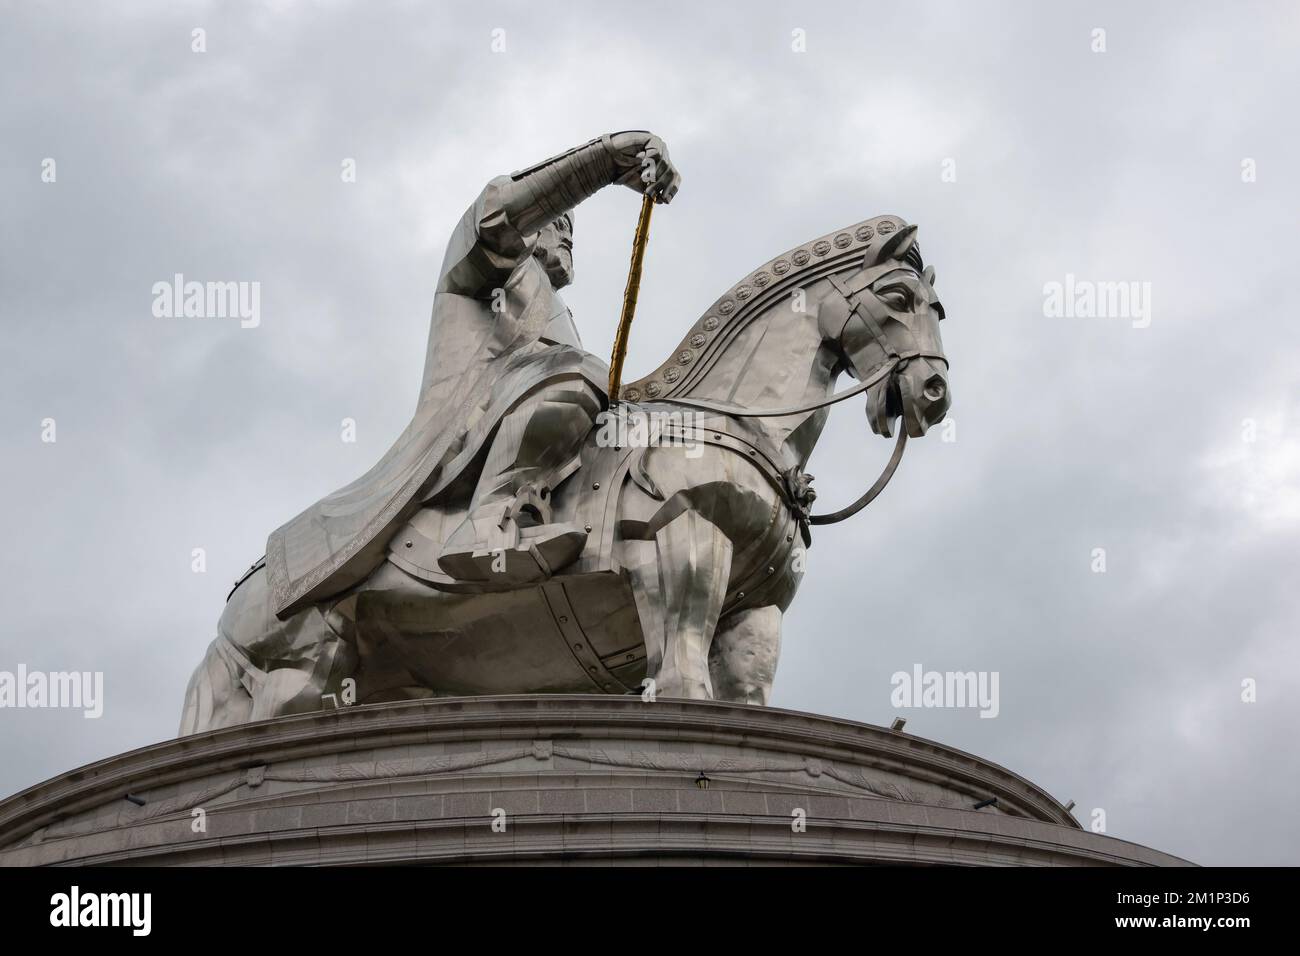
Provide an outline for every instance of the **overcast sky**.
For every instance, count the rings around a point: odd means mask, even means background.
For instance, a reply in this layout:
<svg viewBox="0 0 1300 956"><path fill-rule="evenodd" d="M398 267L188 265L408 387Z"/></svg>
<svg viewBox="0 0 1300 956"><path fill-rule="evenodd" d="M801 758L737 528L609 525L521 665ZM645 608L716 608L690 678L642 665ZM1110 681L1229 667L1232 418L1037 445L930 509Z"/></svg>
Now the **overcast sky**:
<svg viewBox="0 0 1300 956"><path fill-rule="evenodd" d="M607 131L645 127L663 136L685 179L677 201L655 216L626 379L652 371L715 296L781 250L885 212L916 222L945 306L956 440L915 440L889 491L852 523L817 530L806 579L788 616L773 705L888 725L892 673L913 668L999 672L1000 716L982 720L974 710L907 710L908 730L999 762L1076 805L1085 826L1103 808L1109 833L1204 863L1300 864L1298 726L1300 722L1300 334L1290 290L1296 279L1300 16L1294 4L1085 3L610 4L160 3L44 4L0 3L0 440L1 669L103 670L106 712L0 710L0 796L76 766L174 735L187 678L211 639L230 584L263 551L269 530L372 465L405 425L417 399L435 274L452 227L486 181ZM618 187L594 197L575 216L576 285L566 292L588 349L609 354L638 201ZM827 511L854 498L890 452L852 401L837 408L811 466ZM153 316L153 285L174 276L261 283L260 324ZM1150 318L1045 316L1044 284L1075 280L1150 283ZM206 549L207 573L192 572L192 549ZM342 419L357 421L356 443L340 440ZM1244 679L1257 681L1257 702L1242 702ZM42 442L42 420L53 418L58 441Z"/></svg>

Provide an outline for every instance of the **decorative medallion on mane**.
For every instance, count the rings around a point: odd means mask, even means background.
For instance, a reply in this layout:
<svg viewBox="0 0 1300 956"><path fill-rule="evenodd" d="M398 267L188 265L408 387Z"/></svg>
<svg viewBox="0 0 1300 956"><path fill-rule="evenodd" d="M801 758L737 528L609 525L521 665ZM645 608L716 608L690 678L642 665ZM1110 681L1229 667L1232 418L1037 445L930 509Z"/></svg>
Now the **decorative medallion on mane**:
<svg viewBox="0 0 1300 956"><path fill-rule="evenodd" d="M767 262L728 290L693 325L668 360L649 375L623 386L619 397L628 402L652 401L688 394L727 344L774 302L824 276L859 266L863 261L874 263L891 235L908 225L901 217L878 216L795 247Z"/></svg>

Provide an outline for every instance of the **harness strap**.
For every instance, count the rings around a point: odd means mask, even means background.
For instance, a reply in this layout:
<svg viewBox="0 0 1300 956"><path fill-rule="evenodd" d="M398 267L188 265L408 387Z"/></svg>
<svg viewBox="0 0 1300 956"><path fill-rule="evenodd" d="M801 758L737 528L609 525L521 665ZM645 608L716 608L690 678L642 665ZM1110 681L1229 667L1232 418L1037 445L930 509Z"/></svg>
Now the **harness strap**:
<svg viewBox="0 0 1300 956"><path fill-rule="evenodd" d="M850 308L850 317L856 316L860 319L888 357L896 360L899 353L887 336L881 323L888 317L880 307L879 301L872 293L868 299L859 294L851 296L837 285L836 288ZM831 280L834 285L837 281L832 275Z"/></svg>

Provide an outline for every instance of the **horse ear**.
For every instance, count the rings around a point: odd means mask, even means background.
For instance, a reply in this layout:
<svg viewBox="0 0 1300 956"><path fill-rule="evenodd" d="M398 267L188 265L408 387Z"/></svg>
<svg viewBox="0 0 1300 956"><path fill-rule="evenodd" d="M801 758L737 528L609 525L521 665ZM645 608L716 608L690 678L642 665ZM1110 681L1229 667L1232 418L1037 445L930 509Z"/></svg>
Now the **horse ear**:
<svg viewBox="0 0 1300 956"><path fill-rule="evenodd" d="M935 284L936 274L934 267L930 265L923 270L923 277L928 285L929 285L933 288Z"/></svg>
<svg viewBox="0 0 1300 956"><path fill-rule="evenodd" d="M882 262L889 259L901 259L913 245L915 241L918 227L914 224L905 226L894 233L882 248L878 260Z"/></svg>

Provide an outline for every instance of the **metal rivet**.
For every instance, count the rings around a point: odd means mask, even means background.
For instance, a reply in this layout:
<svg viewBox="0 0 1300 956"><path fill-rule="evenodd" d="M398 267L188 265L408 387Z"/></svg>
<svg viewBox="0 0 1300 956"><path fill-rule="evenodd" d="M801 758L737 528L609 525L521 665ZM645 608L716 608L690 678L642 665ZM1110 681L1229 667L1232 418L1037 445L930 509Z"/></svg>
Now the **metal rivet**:
<svg viewBox="0 0 1300 956"><path fill-rule="evenodd" d="M715 440L721 440L721 434L717 433L716 432L713 436Z"/></svg>
<svg viewBox="0 0 1300 956"><path fill-rule="evenodd" d="M568 617L563 615L559 617L559 622L562 623L567 623L568 621Z"/></svg>
<svg viewBox="0 0 1300 956"><path fill-rule="evenodd" d="M592 486L593 490L599 490L600 486L600 482L593 482Z"/></svg>
<svg viewBox="0 0 1300 956"><path fill-rule="evenodd" d="M588 533L591 533L593 529L591 525L586 525L584 530Z"/></svg>
<svg viewBox="0 0 1300 956"><path fill-rule="evenodd" d="M630 653L626 655L626 660L630 661L634 660L635 655L631 653Z"/></svg>
<svg viewBox="0 0 1300 956"><path fill-rule="evenodd" d="M744 599L745 595L745 592L741 591L742 592L739 592L737 597L739 601L740 600Z"/></svg>
<svg viewBox="0 0 1300 956"><path fill-rule="evenodd" d="M787 535L786 538L786 542L789 543L793 541L793 536L791 535Z"/></svg>
<svg viewBox="0 0 1300 956"><path fill-rule="evenodd" d="M406 540L405 543L405 547L408 548L412 548L414 543L410 540Z"/></svg>
<svg viewBox="0 0 1300 956"><path fill-rule="evenodd" d="M774 573L775 569L772 565L767 568L767 572L769 575Z"/></svg>
<svg viewBox="0 0 1300 956"><path fill-rule="evenodd" d="M751 448L748 452L751 456L756 454L756 450Z"/></svg>

